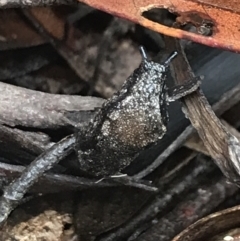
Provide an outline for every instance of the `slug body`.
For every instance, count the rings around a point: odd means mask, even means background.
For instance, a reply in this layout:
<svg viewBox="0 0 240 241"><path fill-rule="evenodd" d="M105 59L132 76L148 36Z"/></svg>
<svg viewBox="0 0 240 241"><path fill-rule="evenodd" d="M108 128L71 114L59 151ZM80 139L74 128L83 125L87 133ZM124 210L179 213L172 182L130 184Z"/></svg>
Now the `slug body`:
<svg viewBox="0 0 240 241"><path fill-rule="evenodd" d="M103 105L94 118L89 124L85 130L80 130L77 134L77 144L76 149L77 151L81 169L95 176L109 176L118 173L135 159L138 153L150 145L156 142L163 137L167 130L168 113L167 110L167 88L165 83L167 63L161 64L150 61L146 58L145 52L143 52L143 59L140 65L125 82L120 91L115 94L107 101Z"/></svg>

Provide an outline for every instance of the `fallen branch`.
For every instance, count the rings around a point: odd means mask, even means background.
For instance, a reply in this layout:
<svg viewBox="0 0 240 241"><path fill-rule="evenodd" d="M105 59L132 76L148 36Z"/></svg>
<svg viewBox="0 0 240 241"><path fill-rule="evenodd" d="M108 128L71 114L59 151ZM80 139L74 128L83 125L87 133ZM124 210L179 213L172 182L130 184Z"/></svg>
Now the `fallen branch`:
<svg viewBox="0 0 240 241"><path fill-rule="evenodd" d="M65 126L76 125L78 121L80 126L82 122L89 122L93 115L95 108L101 107L104 101L104 99L93 97L88 97L64 95L57 95L40 92L18 87L0 82L0 123L10 126L18 126L38 128L43 129L47 128L52 129L56 129Z"/></svg>

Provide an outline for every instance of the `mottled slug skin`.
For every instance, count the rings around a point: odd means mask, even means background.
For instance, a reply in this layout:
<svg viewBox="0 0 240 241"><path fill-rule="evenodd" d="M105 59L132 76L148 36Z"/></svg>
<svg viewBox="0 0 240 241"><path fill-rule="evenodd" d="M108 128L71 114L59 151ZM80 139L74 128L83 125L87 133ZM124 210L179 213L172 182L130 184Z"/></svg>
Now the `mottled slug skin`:
<svg viewBox="0 0 240 241"><path fill-rule="evenodd" d="M166 131L166 126L168 118L167 108L167 91L165 83L166 71L165 66L154 62L143 59L140 65L125 82L120 91L115 94L104 104L85 130L80 130L77 134L77 144L76 149L77 151L81 169L95 176L109 176L118 173L124 168L130 164L140 151L162 138Z"/></svg>

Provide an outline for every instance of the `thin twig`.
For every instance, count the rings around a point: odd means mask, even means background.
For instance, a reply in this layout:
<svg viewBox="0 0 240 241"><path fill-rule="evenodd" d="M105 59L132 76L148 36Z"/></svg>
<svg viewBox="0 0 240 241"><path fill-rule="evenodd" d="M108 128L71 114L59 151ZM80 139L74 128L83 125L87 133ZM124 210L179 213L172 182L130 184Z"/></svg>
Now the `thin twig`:
<svg viewBox="0 0 240 241"><path fill-rule="evenodd" d="M49 173L45 173L29 190L30 193L50 193L74 190L79 190L91 188L100 188L118 186L122 186L122 184L116 182L111 179L105 179L100 182L97 181L100 179L93 178L89 179L89 178L74 176L61 174ZM2 183L6 183L6 185L22 174L22 172L27 168L23 166L0 163L0 172L2 177L4 175ZM136 186L138 185L132 184Z"/></svg>
<svg viewBox="0 0 240 241"><path fill-rule="evenodd" d="M49 150L41 155L37 158L23 171L22 175L10 184L4 191L3 195L0 200L0 224L2 224L7 218L10 213L18 204L32 185L43 175L43 173L49 170L62 159L66 157L73 150L73 146L75 142L75 136L70 135L50 148Z"/></svg>

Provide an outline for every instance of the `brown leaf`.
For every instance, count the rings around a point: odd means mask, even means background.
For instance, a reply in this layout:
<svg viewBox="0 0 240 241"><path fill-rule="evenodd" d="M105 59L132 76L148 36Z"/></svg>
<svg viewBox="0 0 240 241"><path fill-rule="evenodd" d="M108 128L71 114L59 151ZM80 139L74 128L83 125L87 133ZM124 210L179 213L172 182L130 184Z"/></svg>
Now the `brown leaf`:
<svg viewBox="0 0 240 241"><path fill-rule="evenodd" d="M240 52L239 29L240 16L239 13L240 5L238 1L231 1L217 0L213 1L207 0L199 0L195 1L183 0L126 0L122 1L108 0L78 0L96 8L126 19L163 34L179 38L183 38L213 47L223 48L228 50ZM191 22L193 25L198 24L196 27L204 26L205 23L212 23L212 32L211 36L207 36L170 27L157 23L143 17L143 13L154 8L164 8L175 14L181 19L183 18L186 22Z"/></svg>
<svg viewBox="0 0 240 241"><path fill-rule="evenodd" d="M17 10L9 9L1 9L0 12L0 49L8 49L15 48L28 47L38 45L43 43L46 42L31 26L24 21L22 17Z"/></svg>

